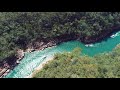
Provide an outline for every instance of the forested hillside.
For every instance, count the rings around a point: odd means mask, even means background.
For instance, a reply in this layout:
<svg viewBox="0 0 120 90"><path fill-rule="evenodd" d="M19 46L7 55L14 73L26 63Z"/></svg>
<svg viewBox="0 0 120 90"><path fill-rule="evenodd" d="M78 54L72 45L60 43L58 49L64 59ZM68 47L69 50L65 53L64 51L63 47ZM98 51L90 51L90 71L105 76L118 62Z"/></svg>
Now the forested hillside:
<svg viewBox="0 0 120 90"><path fill-rule="evenodd" d="M93 57L91 57L84 55L80 55L81 51L82 50L77 48L70 53L56 54L53 60L51 61L43 67L44 68L39 71L36 71L33 76L35 78L120 78L120 46L119 44L113 51L109 53L100 54Z"/></svg>
<svg viewBox="0 0 120 90"><path fill-rule="evenodd" d="M47 42L50 40L55 40L57 39L55 38L60 38L56 40L60 40L67 38L61 36L68 35L72 35L71 38L74 38L79 40L85 43L88 43L95 42L100 39L102 39L113 31L114 31L115 28L119 28L120 24L120 13L118 12L1 12L0 15L0 61L6 60L6 58L12 55L15 55L16 51L16 49L22 49L24 50L30 46L28 45L32 45L33 47L37 46L33 44L35 44L36 41L42 42L41 41Z"/></svg>

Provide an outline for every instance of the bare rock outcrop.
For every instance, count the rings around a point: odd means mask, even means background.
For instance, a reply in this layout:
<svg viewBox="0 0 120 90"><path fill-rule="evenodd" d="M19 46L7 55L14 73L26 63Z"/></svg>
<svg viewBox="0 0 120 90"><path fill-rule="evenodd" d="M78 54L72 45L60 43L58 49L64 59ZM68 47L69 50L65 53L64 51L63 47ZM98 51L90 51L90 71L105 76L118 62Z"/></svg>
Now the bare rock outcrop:
<svg viewBox="0 0 120 90"><path fill-rule="evenodd" d="M24 56L24 51L20 49L18 49L17 52L16 57L19 59L17 60L21 60Z"/></svg>

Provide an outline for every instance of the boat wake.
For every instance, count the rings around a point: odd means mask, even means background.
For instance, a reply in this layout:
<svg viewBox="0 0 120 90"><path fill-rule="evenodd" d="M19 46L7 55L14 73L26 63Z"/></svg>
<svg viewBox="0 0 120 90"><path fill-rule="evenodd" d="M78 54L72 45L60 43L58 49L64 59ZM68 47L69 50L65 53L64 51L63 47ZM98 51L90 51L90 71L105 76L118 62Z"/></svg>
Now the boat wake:
<svg viewBox="0 0 120 90"><path fill-rule="evenodd" d="M94 44L87 44L84 46L89 47L94 47Z"/></svg>
<svg viewBox="0 0 120 90"><path fill-rule="evenodd" d="M110 36L112 38L114 38L120 35L120 32L117 33Z"/></svg>

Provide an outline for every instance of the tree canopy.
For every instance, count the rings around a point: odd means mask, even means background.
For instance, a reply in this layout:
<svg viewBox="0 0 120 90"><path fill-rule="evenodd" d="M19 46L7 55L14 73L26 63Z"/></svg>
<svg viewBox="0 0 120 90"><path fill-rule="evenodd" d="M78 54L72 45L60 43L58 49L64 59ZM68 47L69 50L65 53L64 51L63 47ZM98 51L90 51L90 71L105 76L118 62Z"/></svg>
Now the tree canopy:
<svg viewBox="0 0 120 90"><path fill-rule="evenodd" d="M43 69L42 69L33 75L33 78L120 78L120 49L120 45L114 49L114 50L109 53L100 54L93 57L91 57L84 55L80 55L80 49L76 49L74 50L70 53L56 54L53 60L51 61L49 61L49 63L44 65Z"/></svg>
<svg viewBox="0 0 120 90"><path fill-rule="evenodd" d="M0 61L2 61L7 57L14 54L17 48L22 49L26 49L27 45L33 42L37 39L42 40L47 40L66 34L77 33L79 36L84 38L92 36L101 35L102 35L101 32L107 33L111 31L109 29L114 26L119 26L120 24L120 13L118 12L0 12Z"/></svg>

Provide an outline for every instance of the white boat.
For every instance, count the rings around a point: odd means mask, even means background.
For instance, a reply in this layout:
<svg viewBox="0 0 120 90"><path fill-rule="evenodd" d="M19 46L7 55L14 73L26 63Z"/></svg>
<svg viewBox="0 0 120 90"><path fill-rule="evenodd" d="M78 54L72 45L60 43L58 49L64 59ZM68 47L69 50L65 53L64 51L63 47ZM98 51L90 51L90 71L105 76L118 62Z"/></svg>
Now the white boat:
<svg viewBox="0 0 120 90"><path fill-rule="evenodd" d="M86 44L85 46L88 47L90 45Z"/></svg>
<svg viewBox="0 0 120 90"><path fill-rule="evenodd" d="M113 38L116 37L114 36L116 35L113 35L109 37Z"/></svg>
<svg viewBox="0 0 120 90"><path fill-rule="evenodd" d="M48 56L43 56L42 59L44 59Z"/></svg>
<svg viewBox="0 0 120 90"><path fill-rule="evenodd" d="M93 44L87 44L84 46L89 47L93 47Z"/></svg>
<svg viewBox="0 0 120 90"><path fill-rule="evenodd" d="M116 34L109 36L112 38L113 38L120 35L120 33L116 33Z"/></svg>

